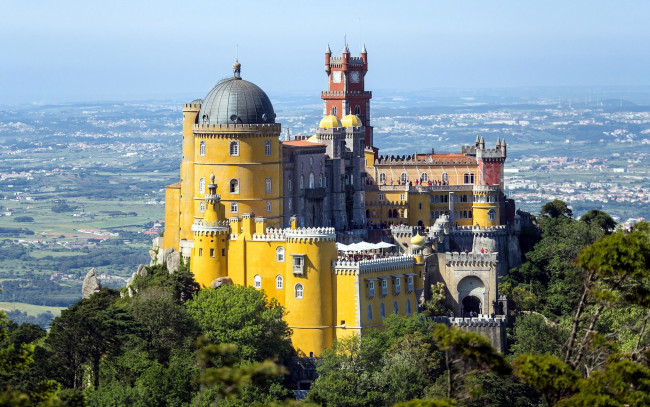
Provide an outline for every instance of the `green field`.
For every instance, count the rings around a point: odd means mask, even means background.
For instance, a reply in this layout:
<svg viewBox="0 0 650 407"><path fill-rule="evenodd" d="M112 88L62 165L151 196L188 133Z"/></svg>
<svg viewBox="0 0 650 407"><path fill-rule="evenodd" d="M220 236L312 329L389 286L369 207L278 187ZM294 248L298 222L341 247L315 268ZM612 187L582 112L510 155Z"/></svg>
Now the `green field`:
<svg viewBox="0 0 650 407"><path fill-rule="evenodd" d="M31 316L36 316L42 313L50 312L56 316L60 315L61 311L66 307L41 306L17 302L0 302L0 310L7 311L18 310L26 313Z"/></svg>

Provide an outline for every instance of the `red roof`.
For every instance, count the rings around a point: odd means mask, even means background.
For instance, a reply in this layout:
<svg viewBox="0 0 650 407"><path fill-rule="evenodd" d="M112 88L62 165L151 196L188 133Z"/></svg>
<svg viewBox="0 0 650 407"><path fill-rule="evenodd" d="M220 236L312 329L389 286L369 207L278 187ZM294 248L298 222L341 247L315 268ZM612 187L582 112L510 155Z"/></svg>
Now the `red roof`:
<svg viewBox="0 0 650 407"><path fill-rule="evenodd" d="M283 141L283 145L287 145L293 147L314 147L325 146L325 144L319 143L310 142L305 140L292 140L290 141Z"/></svg>

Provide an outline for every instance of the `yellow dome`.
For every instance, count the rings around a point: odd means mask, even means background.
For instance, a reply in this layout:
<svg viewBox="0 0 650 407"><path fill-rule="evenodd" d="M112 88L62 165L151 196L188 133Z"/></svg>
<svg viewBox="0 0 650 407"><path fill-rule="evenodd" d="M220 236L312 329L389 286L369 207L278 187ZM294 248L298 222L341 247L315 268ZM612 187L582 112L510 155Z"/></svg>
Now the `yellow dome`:
<svg viewBox="0 0 650 407"><path fill-rule="evenodd" d="M342 127L341 121L339 120L337 116L333 115L328 115L323 118L320 122L319 127L321 128L328 129L334 127L334 128L338 127Z"/></svg>
<svg viewBox="0 0 650 407"><path fill-rule="evenodd" d="M416 247L420 247L425 245L425 237L421 235L417 234L411 238L411 246Z"/></svg>
<svg viewBox="0 0 650 407"><path fill-rule="evenodd" d="M313 135L307 139L307 141L317 143L319 142L318 137L315 135Z"/></svg>
<svg viewBox="0 0 650 407"><path fill-rule="evenodd" d="M347 128L348 127L361 127L362 123L359 117L355 115L351 114L344 116L341 120L342 126Z"/></svg>

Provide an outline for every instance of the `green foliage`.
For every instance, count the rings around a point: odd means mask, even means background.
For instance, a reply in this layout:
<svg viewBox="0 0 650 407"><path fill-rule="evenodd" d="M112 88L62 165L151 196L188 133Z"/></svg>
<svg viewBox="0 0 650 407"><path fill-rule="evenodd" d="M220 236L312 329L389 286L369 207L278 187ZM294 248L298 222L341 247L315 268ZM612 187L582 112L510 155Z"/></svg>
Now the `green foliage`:
<svg viewBox="0 0 650 407"><path fill-rule="evenodd" d="M542 206L540 214L545 217L555 218L562 217L571 218L573 215L572 211L563 200L557 200L551 201L546 203Z"/></svg>
<svg viewBox="0 0 650 407"><path fill-rule="evenodd" d="M442 316L446 315L449 309L447 305L446 293L446 289L445 284L441 282L436 283L431 285L431 298L425 302L424 306L423 315Z"/></svg>
<svg viewBox="0 0 650 407"><path fill-rule="evenodd" d="M514 324L514 342L510 347L510 351L513 355L528 354L551 354L559 357L562 346L566 341L568 333L557 325L542 315L529 313L531 314L518 314Z"/></svg>
<svg viewBox="0 0 650 407"><path fill-rule="evenodd" d="M522 383L520 379L512 375L498 375L491 372L481 372L468 376L463 385L470 390L470 399L463 404L468 407L499 407L503 406L514 407L536 407L542 405L542 396L532 386Z"/></svg>
<svg viewBox="0 0 650 407"><path fill-rule="evenodd" d="M394 407L453 407L458 406L454 399L443 399L427 400L415 399L405 402L400 402L395 404Z"/></svg>
<svg viewBox="0 0 650 407"><path fill-rule="evenodd" d="M27 223L34 222L34 218L30 216L18 216L13 219L15 223L16 222L23 223Z"/></svg>
<svg viewBox="0 0 650 407"><path fill-rule="evenodd" d="M75 208L71 206L64 201L56 201L51 207L52 212L59 213L67 212L71 212L75 210Z"/></svg>
<svg viewBox="0 0 650 407"><path fill-rule="evenodd" d="M514 374L520 378L525 383L533 387L543 395L547 403L551 406L556 405L561 399L573 394L576 390L579 377L578 373L573 370L558 357L546 354L542 355L535 355L521 354L513 361Z"/></svg>
<svg viewBox="0 0 650 407"><path fill-rule="evenodd" d="M282 358L289 356L292 351L289 338L291 332L283 318L284 308L274 299L269 299L263 291L249 287L230 285L218 288L204 289L198 292L193 299L186 303L187 310L198 326L213 343L230 344L237 346L240 358L246 361L259 361L269 358L277 357Z"/></svg>
<svg viewBox="0 0 650 407"><path fill-rule="evenodd" d="M580 221L596 225L606 233L608 234L613 232L616 227L616 222L612 219L610 215L603 211L595 209L590 210L580 217Z"/></svg>
<svg viewBox="0 0 650 407"><path fill-rule="evenodd" d="M194 294L198 292L200 287L196 282L186 263L182 263L177 271L170 274L167 269L166 265L145 266L143 273L135 277L131 286L132 290L139 291L144 291L148 288L160 288L172 293L173 297L178 303L183 303L192 298ZM124 294L128 293L127 288L123 289Z"/></svg>

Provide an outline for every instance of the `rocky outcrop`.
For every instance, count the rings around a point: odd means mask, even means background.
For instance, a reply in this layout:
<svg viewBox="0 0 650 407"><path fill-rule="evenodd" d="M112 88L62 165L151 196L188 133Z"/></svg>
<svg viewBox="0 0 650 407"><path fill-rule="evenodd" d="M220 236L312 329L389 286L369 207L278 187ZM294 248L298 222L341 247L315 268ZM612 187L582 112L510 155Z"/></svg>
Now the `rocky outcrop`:
<svg viewBox="0 0 650 407"><path fill-rule="evenodd" d="M172 249L173 251L166 257L165 261L169 274L172 274L176 272L179 268L181 264L181 256L179 252L175 251Z"/></svg>
<svg viewBox="0 0 650 407"><path fill-rule="evenodd" d="M229 277L221 277L212 281L211 286L211 287L216 288L226 285L233 285L233 280Z"/></svg>
<svg viewBox="0 0 650 407"><path fill-rule="evenodd" d="M82 298L86 299L96 292L101 291L101 285L97 277L96 269L92 268L87 274L83 282L82 287Z"/></svg>

